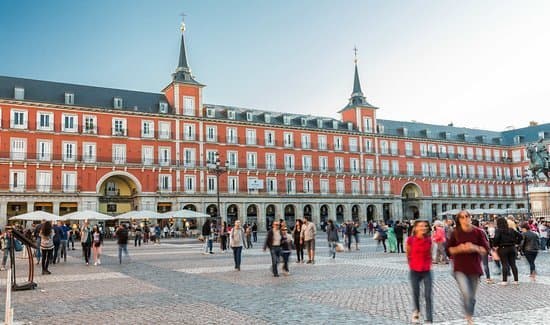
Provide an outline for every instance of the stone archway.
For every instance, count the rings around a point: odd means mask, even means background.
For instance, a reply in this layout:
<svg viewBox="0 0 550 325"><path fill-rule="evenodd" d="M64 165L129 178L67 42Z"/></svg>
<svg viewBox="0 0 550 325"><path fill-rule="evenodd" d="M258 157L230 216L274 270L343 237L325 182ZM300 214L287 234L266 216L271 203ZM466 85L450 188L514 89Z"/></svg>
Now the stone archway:
<svg viewBox="0 0 550 325"><path fill-rule="evenodd" d="M99 204L98 211L104 213L115 215L138 209L137 196L141 191L141 185L138 179L133 175L126 172L118 171L108 173L102 177L101 177L96 186L97 193L99 194Z"/></svg>
<svg viewBox="0 0 550 325"><path fill-rule="evenodd" d="M376 211L376 206L371 204L367 206L367 221L375 221Z"/></svg>
<svg viewBox="0 0 550 325"><path fill-rule="evenodd" d="M188 204L184 206L183 209L186 210L197 211L197 209L195 205L193 204Z"/></svg>
<svg viewBox="0 0 550 325"><path fill-rule="evenodd" d="M258 211L258 209L256 205L254 204L252 204L247 207L246 223L249 224L257 223Z"/></svg>
<svg viewBox="0 0 550 325"><path fill-rule="evenodd" d="M320 207L320 218L321 226L324 228L327 223L329 219L329 209L328 205L325 204Z"/></svg>
<svg viewBox="0 0 550 325"><path fill-rule="evenodd" d="M359 222L360 216L360 206L358 205L353 205L351 209L351 216L353 221L355 222Z"/></svg>
<svg viewBox="0 0 550 325"><path fill-rule="evenodd" d="M275 218L276 214L276 206L272 204L269 204L266 208L266 212L265 216L266 220L265 226L266 224L266 230L268 231L271 229L271 225Z"/></svg>
<svg viewBox="0 0 550 325"><path fill-rule="evenodd" d="M420 216L420 208L422 205L421 199L423 195L420 187L416 183L410 182L405 184L401 192L402 199L403 219L414 220L418 219Z"/></svg>
<svg viewBox="0 0 550 325"><path fill-rule="evenodd" d="M306 204L303 208L303 217L312 217L312 213L313 209L311 205L310 204Z"/></svg>
<svg viewBox="0 0 550 325"><path fill-rule="evenodd" d="M239 210L237 205L236 204L232 204L228 206L226 215L227 217L227 221L229 225L233 225L235 221L239 219Z"/></svg>
<svg viewBox="0 0 550 325"><path fill-rule="evenodd" d="M287 205L286 205L284 209L284 219L286 223L288 228L291 229L294 227L296 217L295 212L295 206L291 204Z"/></svg>
<svg viewBox="0 0 550 325"><path fill-rule="evenodd" d="M343 205L338 205L336 208L336 223L339 224L340 224L344 223L345 219L344 217L345 209Z"/></svg>

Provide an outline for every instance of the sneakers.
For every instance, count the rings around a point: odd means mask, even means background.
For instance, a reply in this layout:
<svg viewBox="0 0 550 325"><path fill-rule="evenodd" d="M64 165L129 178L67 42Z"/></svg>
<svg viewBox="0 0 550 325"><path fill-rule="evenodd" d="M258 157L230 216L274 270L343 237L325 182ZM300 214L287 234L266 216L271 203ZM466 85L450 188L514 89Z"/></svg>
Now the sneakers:
<svg viewBox="0 0 550 325"><path fill-rule="evenodd" d="M314 263L310 260L309 260L305 263L307 264L311 264Z"/></svg>
<svg viewBox="0 0 550 325"><path fill-rule="evenodd" d="M486 283L489 284L493 284L494 282L494 280L489 278L487 280L486 278Z"/></svg>
<svg viewBox="0 0 550 325"><path fill-rule="evenodd" d="M519 281L513 281L513 284L517 286L519 285Z"/></svg>
<svg viewBox="0 0 550 325"><path fill-rule="evenodd" d="M498 283L503 286L507 286L508 284L508 282L507 282L501 281L503 282Z"/></svg>
<svg viewBox="0 0 550 325"><path fill-rule="evenodd" d="M0 271L4 271L7 269L5 267L1 267L0 270Z"/></svg>
<svg viewBox="0 0 550 325"><path fill-rule="evenodd" d="M94 266L97 266L99 264L96 262L95 261Z"/></svg>
<svg viewBox="0 0 550 325"><path fill-rule="evenodd" d="M420 312L417 310L415 310L412 315L411 322L417 324L420 322Z"/></svg>
<svg viewBox="0 0 550 325"><path fill-rule="evenodd" d="M101 265L101 263L100 259L98 259L97 264L100 265Z"/></svg>

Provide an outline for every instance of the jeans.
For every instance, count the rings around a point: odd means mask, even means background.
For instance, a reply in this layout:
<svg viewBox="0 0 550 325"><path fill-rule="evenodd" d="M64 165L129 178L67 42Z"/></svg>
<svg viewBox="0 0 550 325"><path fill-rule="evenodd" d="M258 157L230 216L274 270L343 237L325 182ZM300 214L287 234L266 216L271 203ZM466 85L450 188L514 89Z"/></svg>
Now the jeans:
<svg viewBox="0 0 550 325"><path fill-rule="evenodd" d="M70 235L68 238L67 244L67 248L69 248L69 242L72 246L73 251L74 249L74 241L75 237L74 239L73 235Z"/></svg>
<svg viewBox="0 0 550 325"><path fill-rule="evenodd" d="M481 256L484 272L486 276L487 279L490 279L490 271L489 267L488 254L482 254Z"/></svg>
<svg viewBox="0 0 550 325"><path fill-rule="evenodd" d="M454 276L457 283L459 289L462 295L465 314L470 317L473 316L476 301L475 297L479 282L479 276L475 274L467 274L460 272L454 272Z"/></svg>
<svg viewBox="0 0 550 325"><path fill-rule="evenodd" d="M397 237L397 253L404 253L403 244L403 237Z"/></svg>
<svg viewBox="0 0 550 325"><path fill-rule="evenodd" d="M67 253L68 244L67 246L67 240L61 240L60 243L60 259L63 258L66 263Z"/></svg>
<svg viewBox="0 0 550 325"><path fill-rule="evenodd" d="M40 243L41 245L41 238L40 236L36 238L36 247L35 257L36 257L38 262L40 262L41 254Z"/></svg>
<svg viewBox="0 0 550 325"><path fill-rule="evenodd" d="M295 241L295 246L297 257L297 261L303 261L304 259L304 255L303 246L300 242L299 239L298 241Z"/></svg>
<svg viewBox="0 0 550 325"><path fill-rule="evenodd" d="M7 261L8 257L10 256L10 252L9 248L6 248L4 249L3 250L2 267L5 268Z"/></svg>
<svg viewBox="0 0 550 325"><path fill-rule="evenodd" d="M534 251L525 251L524 254L529 264L530 270L530 275L534 275L535 273L535 260L537 256L538 252Z"/></svg>
<svg viewBox="0 0 550 325"><path fill-rule="evenodd" d="M137 246L141 246L142 238L141 234L136 234L134 240L134 244L135 248Z"/></svg>
<svg viewBox="0 0 550 325"><path fill-rule="evenodd" d="M252 233L253 237L253 242L257 242L257 231L253 231Z"/></svg>
<svg viewBox="0 0 550 325"><path fill-rule="evenodd" d="M83 251L84 258L86 263L88 264L90 259L91 249L91 248L90 244L85 243L81 243Z"/></svg>
<svg viewBox="0 0 550 325"><path fill-rule="evenodd" d="M410 273L410 279L412 288L414 309L416 311L420 311L420 305L419 301L420 295L420 282L424 281L424 294L426 305L426 311L425 320L431 322L433 321L432 296L432 276L431 271L418 272L411 270Z"/></svg>
<svg viewBox="0 0 550 325"><path fill-rule="evenodd" d="M290 251L284 251L283 253L282 251L283 263L284 261L283 267L283 271L289 272L289 268L288 264L290 255Z"/></svg>
<svg viewBox="0 0 550 325"><path fill-rule="evenodd" d="M541 237L540 240L540 249L542 250L546 250L547 248L547 242L548 238L545 238Z"/></svg>
<svg viewBox="0 0 550 325"><path fill-rule="evenodd" d="M335 256L336 250L336 246L337 242L335 241L329 241L329 247L330 251L329 256L334 258Z"/></svg>
<svg viewBox="0 0 550 325"><path fill-rule="evenodd" d="M53 259L52 262L54 265L57 261L57 260L59 252L60 245L60 241L54 241Z"/></svg>
<svg viewBox="0 0 550 325"><path fill-rule="evenodd" d="M122 252L124 251L125 256L129 258L129 256L127 248L127 244L118 244L118 252L119 264L123 263L122 262Z"/></svg>
<svg viewBox="0 0 550 325"><path fill-rule="evenodd" d="M52 257L53 249L43 249L42 252L43 253L42 260L42 271L47 271L49 266L49 264L52 259Z"/></svg>
<svg viewBox="0 0 550 325"><path fill-rule="evenodd" d="M443 242L439 243L436 243L436 253L435 262L438 263L444 263L448 262L445 250L445 243Z"/></svg>
<svg viewBox="0 0 550 325"><path fill-rule="evenodd" d="M204 251L206 253L210 252L211 254L213 247L213 240L209 238L205 238L205 242Z"/></svg>
<svg viewBox="0 0 550 325"><path fill-rule="evenodd" d="M504 246L498 248L498 254L500 257L502 265L502 276L503 282L507 282L508 272L509 268L511 268L514 279L514 281L518 281L518 270L516 264L516 260L517 254L515 246Z"/></svg>
<svg viewBox="0 0 550 325"><path fill-rule="evenodd" d="M272 262L272 271L273 275L278 275L278 262L282 252L282 250L280 246L272 246L270 250Z"/></svg>
<svg viewBox="0 0 550 325"><path fill-rule="evenodd" d="M235 265L235 269L239 269L240 271L241 260L242 246L237 246L239 247L232 247L234 260Z"/></svg>

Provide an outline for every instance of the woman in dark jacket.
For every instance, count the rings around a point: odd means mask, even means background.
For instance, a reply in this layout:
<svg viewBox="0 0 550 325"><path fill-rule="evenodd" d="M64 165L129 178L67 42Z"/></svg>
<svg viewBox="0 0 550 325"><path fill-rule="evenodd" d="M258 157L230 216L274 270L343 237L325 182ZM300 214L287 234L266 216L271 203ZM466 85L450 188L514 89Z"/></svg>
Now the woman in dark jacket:
<svg viewBox="0 0 550 325"><path fill-rule="evenodd" d="M535 260L537 256L539 248L539 237L535 233L530 230L530 226L527 222L523 222L521 225L522 236L523 238L522 242L520 246L522 251L528 262L530 267L530 277L532 281L535 281L536 274L535 267Z"/></svg>
<svg viewBox="0 0 550 325"><path fill-rule="evenodd" d="M297 219L292 233L296 252L297 256L297 263L303 263L304 259L303 245L300 242L300 236L302 227L302 223L303 224L301 219Z"/></svg>
<svg viewBox="0 0 550 325"><path fill-rule="evenodd" d="M519 284L518 279L518 270L516 264L516 260L517 254L515 246L517 244L521 241L521 235L515 230L509 228L507 220L503 217L497 218L497 226L493 242L495 247L497 247L497 251L502 263L502 285L507 285L508 269L511 268L515 284Z"/></svg>
<svg viewBox="0 0 550 325"><path fill-rule="evenodd" d="M339 240L338 235L338 230L337 228L334 224L332 220L328 220L327 233L327 240L329 244L330 250L330 254L334 260L335 257L336 249L336 246Z"/></svg>

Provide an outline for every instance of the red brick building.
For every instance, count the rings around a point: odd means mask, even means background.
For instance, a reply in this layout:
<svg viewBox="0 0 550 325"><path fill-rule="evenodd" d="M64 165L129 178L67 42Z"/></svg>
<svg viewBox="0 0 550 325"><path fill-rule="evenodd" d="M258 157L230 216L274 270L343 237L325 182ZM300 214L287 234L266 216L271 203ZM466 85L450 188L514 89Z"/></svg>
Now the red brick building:
<svg viewBox="0 0 550 325"><path fill-rule="evenodd" d="M377 108L368 103L362 91L356 63L353 90L348 103L341 111L341 120L293 113L278 113L253 109L204 104L202 100L203 85L196 81L188 66L182 27L181 45L178 66L169 83L159 94L0 76L0 193L0 223L5 223L7 217L38 209L63 214L79 209L118 214L133 209L166 211L187 208L216 215L218 185L221 199L220 211L223 218L256 221L263 227L271 218L282 217L291 220L310 214L316 222L331 218L337 220L395 219L437 216L440 212L456 208L520 208L526 205L525 189L522 177L526 167L525 144L549 136L550 124L502 132L376 119ZM227 169L218 176L209 168L217 153Z"/></svg>

